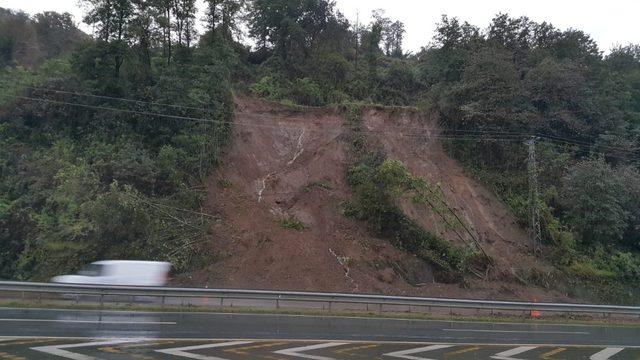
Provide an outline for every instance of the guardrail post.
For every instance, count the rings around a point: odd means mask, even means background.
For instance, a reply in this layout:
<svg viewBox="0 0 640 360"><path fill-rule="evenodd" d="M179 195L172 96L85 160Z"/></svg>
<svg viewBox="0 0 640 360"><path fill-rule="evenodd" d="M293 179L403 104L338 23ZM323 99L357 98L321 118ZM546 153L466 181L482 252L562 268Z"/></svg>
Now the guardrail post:
<svg viewBox="0 0 640 360"><path fill-rule="evenodd" d="M432 312L434 307L440 312L448 307L450 316L455 316L454 308L467 309L457 314L473 313L480 314L489 309L491 316L500 316L502 311L514 314L521 312L523 316L536 316L537 312L549 312L565 314L570 317L574 314L586 313L595 314L605 319L612 318L618 314L634 318L640 315L640 307L544 303L536 304L508 301L496 301L418 298L414 297L356 296L349 294L332 294L242 290L238 291L217 289L187 289L165 288L160 291L156 288L146 287L112 286L105 285L93 286L82 286L36 283L4 282L0 280L0 289L18 296L23 301L42 303L48 299L48 294L67 294L66 304L82 304L82 296L90 296L93 303L99 302L101 308L105 307L109 297L113 298L112 302L118 304L129 301L135 302L137 298L150 296L156 299L160 296L162 305L166 307L170 298L181 299L177 304L203 306L209 304L194 304L184 299L194 298L220 299L220 307L233 307L233 299L269 299L276 303L271 305L281 309L283 301L296 301L305 301L317 306L322 305L322 311L334 311L334 303L357 304L359 308L365 303L367 311L377 311L382 313L393 308L384 308L385 304L407 306L408 312ZM122 296L126 300L119 300Z"/></svg>

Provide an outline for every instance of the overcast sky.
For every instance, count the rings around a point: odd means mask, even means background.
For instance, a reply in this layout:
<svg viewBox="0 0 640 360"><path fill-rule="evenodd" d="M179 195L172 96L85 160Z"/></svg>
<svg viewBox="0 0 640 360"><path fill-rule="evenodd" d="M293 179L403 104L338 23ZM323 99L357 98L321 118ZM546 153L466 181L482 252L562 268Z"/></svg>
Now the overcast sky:
<svg viewBox="0 0 640 360"><path fill-rule="evenodd" d="M486 27L494 15L499 12L506 12L513 16L527 16L536 21L548 21L561 29L572 28L583 30L591 35L598 43L601 49L606 51L616 44L640 43L640 0L611 0L605 1L583 0L486 0L482 1L472 0L337 0L338 9L354 22L358 13L362 22L368 22L372 10L385 9L389 17L403 21L407 30L405 49L415 52L428 43L432 38L435 24L442 14L458 17L482 28ZM0 7L23 10L32 14L46 10L72 13L76 17L76 21L80 23L83 12L76 0L0 0ZM80 26L86 31L91 31L85 26Z"/></svg>

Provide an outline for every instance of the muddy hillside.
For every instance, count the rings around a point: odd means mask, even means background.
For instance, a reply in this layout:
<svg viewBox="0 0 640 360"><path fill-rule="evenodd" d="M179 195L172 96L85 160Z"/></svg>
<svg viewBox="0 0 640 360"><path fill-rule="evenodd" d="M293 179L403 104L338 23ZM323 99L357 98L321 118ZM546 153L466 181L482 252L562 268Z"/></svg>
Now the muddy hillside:
<svg viewBox="0 0 640 360"><path fill-rule="evenodd" d="M209 266L184 278L184 282L212 287L302 290L503 299L559 299L563 296L525 285L520 275L534 268L540 271L549 270L529 255L529 237L516 223L506 206L489 191L466 175L461 166L444 152L439 140L437 121L407 110L368 109L364 111L362 125L365 134L379 142L390 159L402 160L413 174L422 176L439 185L448 205L466 225L464 238L442 224L433 213L409 202L400 205L404 212L433 233L457 244L469 240L477 241L495 261L492 270L483 276L469 276L467 286L436 283L429 265L409 254L397 249L387 240L373 236L365 224L345 217L341 207L352 195L345 176L351 163L343 114L337 110L328 109L296 110L247 98L238 98L233 143L222 166L211 177L208 186L210 212L219 218L212 230L211 241L217 257Z"/></svg>

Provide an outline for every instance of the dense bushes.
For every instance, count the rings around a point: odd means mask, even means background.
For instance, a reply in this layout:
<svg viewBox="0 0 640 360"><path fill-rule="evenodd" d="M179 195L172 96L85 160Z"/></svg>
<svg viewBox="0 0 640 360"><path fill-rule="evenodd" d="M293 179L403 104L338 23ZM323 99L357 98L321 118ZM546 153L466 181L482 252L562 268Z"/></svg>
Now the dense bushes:
<svg viewBox="0 0 640 360"><path fill-rule="evenodd" d="M604 58L590 36L576 30L561 31L546 23L539 24L527 19L499 15L492 22L487 32L445 16L439 25L435 46L420 53L421 78L431 87L423 104L439 112L450 141L445 145L451 154L462 161L470 172L492 188L514 211L522 226L530 227L531 209L536 206L540 210L542 230L546 248L543 254L571 273L618 281L637 282L637 278L629 277L639 256L638 197L639 184L636 160L638 145L638 94L632 90L639 86L640 54L636 46L617 48ZM532 204L529 197L528 153L524 142L532 138L536 140L537 169L540 186L540 203Z"/></svg>
<svg viewBox="0 0 640 360"><path fill-rule="evenodd" d="M389 239L397 246L417 256L435 266L439 281L460 281L466 270L466 256L473 254L472 250L465 254L462 250L458 249L449 242L434 235L420 226L413 220L408 217L400 210L398 202L402 197L407 196L418 199L421 194L411 193L408 189L414 186L414 182L423 182L425 180L411 176L404 165L398 161L386 160L374 156L366 159L349 170L348 175L349 184L354 190L355 195L353 201L346 203L344 209L345 215L362 221L366 221L372 231L379 235Z"/></svg>
<svg viewBox="0 0 640 360"><path fill-rule="evenodd" d="M326 104L325 96L321 89L312 79L308 78L296 79L292 82L282 78L281 76L268 75L263 77L257 82L250 86L250 90L257 96L273 101L292 101L297 104L308 106L321 106Z"/></svg>
<svg viewBox="0 0 640 360"><path fill-rule="evenodd" d="M69 61L61 59L48 61L32 72L18 67L0 69L0 83L8 86L2 88L0 117L0 278L46 279L53 275L72 271L91 261L103 259L154 259L171 261L178 272L199 266L200 260L210 258L211 250L206 244L211 216L202 212L203 191L200 186L220 158L221 152L229 138L233 109L230 87L232 70L236 63L236 56L227 39L213 35L203 37L202 42L169 62L164 54L153 53L152 67L140 66L143 56L136 47L123 49L127 54L119 73L114 70L113 47L101 40L84 42L72 55Z"/></svg>
<svg viewBox="0 0 640 360"><path fill-rule="evenodd" d="M486 30L443 16L432 43L417 54L405 54L401 47L405 28L377 11L371 24L354 28L335 8L334 1L246 1L208 2L210 12L205 33L197 40L193 2L178 2L166 10L163 3L89 1L87 21L96 31L95 40L80 34L68 16L48 12L32 18L0 8L0 277L48 277L37 265L47 253L50 271L61 271L98 257L117 256L169 257L183 268L206 227L206 215L200 214L198 185L219 158L220 150L229 138L233 104L230 90L234 85L267 99L316 106L341 103L347 113L351 151L357 161L349 176L357 194L350 214L367 220L376 229L449 272L460 271L461 258L434 237L420 229L395 208L392 184L383 176L385 159L358 130L361 103L419 105L439 113L447 149L510 206L524 228L530 226L530 210L540 210L546 255L570 273L634 282L640 250L640 186L637 164L640 117L640 47L633 45L615 48L605 57L591 38L577 29L562 31L549 24L498 14ZM528 195L527 150L522 141L535 138L541 196L538 204L531 204ZM234 40L244 19L255 49ZM121 222L131 217L135 230ZM120 225L131 235L116 233ZM186 238L176 234L192 229ZM107 244L123 239L115 248Z"/></svg>

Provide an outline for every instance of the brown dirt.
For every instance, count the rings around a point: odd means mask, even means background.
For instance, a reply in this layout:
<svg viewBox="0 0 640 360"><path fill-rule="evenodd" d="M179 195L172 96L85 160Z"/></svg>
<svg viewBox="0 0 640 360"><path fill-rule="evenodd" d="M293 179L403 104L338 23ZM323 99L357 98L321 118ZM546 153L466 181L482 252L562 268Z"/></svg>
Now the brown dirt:
<svg viewBox="0 0 640 360"><path fill-rule="evenodd" d="M458 285L434 283L429 266L413 256L397 249L386 240L373 237L364 224L347 218L341 213L341 204L352 196L345 177L349 162L342 116L338 111L329 109L296 110L247 98L238 98L233 144L224 163L208 182L210 210L221 219L214 224L212 242L218 256L209 267L178 279L185 285L243 288L351 292L383 294L490 299L559 300L565 296L520 284L515 273L536 268L547 270L528 255L528 239L506 207L489 191L465 175L459 164L445 154L439 142L436 122L410 111L371 109L364 113L364 127L370 136L379 140L390 158L402 160L412 172L440 184L447 201L471 227L485 249L497 263L488 280L470 279L465 289ZM460 241L450 230L446 230L430 211L408 203L402 205L405 211L429 230L455 242ZM303 231L284 228L279 220L293 216L306 225Z"/></svg>

